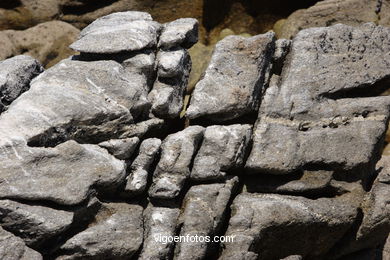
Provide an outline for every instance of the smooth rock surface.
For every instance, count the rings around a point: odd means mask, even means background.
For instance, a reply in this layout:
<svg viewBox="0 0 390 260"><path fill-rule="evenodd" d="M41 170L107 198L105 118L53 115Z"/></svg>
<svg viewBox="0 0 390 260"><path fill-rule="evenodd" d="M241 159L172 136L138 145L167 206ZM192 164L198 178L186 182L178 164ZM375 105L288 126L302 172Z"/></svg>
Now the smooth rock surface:
<svg viewBox="0 0 390 260"><path fill-rule="evenodd" d="M149 196L153 198L164 199L172 199L178 196L185 183L190 178L190 171L189 167L203 136L204 128L200 126L191 126L177 133L169 135L163 142L161 148L161 157L155 170L153 176L153 182L149 190Z"/></svg>
<svg viewBox="0 0 390 260"><path fill-rule="evenodd" d="M94 145L81 145L73 141L69 141L52 148L33 148L22 146L10 146L2 147L0 166L1 177L0 188L0 198L46 201L52 201L59 204L66 205L76 205L86 200L95 189L101 190L114 189L124 182L125 178L125 163L116 159L104 149Z"/></svg>
<svg viewBox="0 0 390 260"><path fill-rule="evenodd" d="M210 126L206 128L201 146L194 160L194 165L191 174L191 179L203 181L220 179L226 175L226 172L237 169L243 165L244 161L244 157L251 138L251 125L237 125L219 126Z"/></svg>
<svg viewBox="0 0 390 260"><path fill-rule="evenodd" d="M255 254L257 259L279 259L291 255L300 255L305 258L314 258L326 252L345 234L352 225L357 215L357 209L352 206L345 203L341 200L326 198L312 200L301 197L276 195L270 194L252 194L242 193L235 198L232 207L232 216L229 222L229 226L225 235L235 235L234 243L225 243L225 248L220 259L245 259L245 257Z"/></svg>
<svg viewBox="0 0 390 260"><path fill-rule="evenodd" d="M388 121L390 100L388 96L374 97L388 83L389 77L390 29L369 24L357 28L341 25L323 28L312 28L301 31L292 42L291 49L280 77L273 77L261 105L258 120L254 130L252 151L246 163L247 169L254 172L264 172L286 174L305 167L316 166L326 170L335 169L349 170L358 169L355 174L361 174L361 170L372 167L377 159Z"/></svg>
<svg viewBox="0 0 390 260"><path fill-rule="evenodd" d="M197 83L189 106L186 113L187 117L191 119L201 118L205 118L209 120L220 121L235 119L252 112L256 112L257 110L263 89L267 85L270 67L275 46L275 40L273 32L248 38L238 36L229 36L219 42L216 46L208 67L203 78Z"/></svg>
<svg viewBox="0 0 390 260"><path fill-rule="evenodd" d="M23 55L20 55L0 62L0 112L8 106L17 98L24 92L30 88L30 83L32 79L38 75L43 72L43 68L39 62L31 57Z"/></svg>
<svg viewBox="0 0 390 260"><path fill-rule="evenodd" d="M152 174L151 169L152 164L156 161L156 159L160 152L161 140L156 138L151 138L143 141L140 146L138 155L132 163L130 168L130 172L126 179L126 185L124 193L127 195L136 195L140 194L146 190L148 179Z"/></svg>

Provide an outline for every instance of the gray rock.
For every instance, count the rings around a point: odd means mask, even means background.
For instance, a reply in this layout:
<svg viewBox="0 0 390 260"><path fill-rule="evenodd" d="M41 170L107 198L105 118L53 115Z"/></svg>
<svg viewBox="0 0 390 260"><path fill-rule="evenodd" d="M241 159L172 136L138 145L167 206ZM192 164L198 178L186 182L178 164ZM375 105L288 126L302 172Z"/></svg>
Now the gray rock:
<svg viewBox="0 0 390 260"><path fill-rule="evenodd" d="M6 231L0 227L0 258L6 260L42 260L43 258L39 253L28 247L24 244L23 240Z"/></svg>
<svg viewBox="0 0 390 260"><path fill-rule="evenodd" d="M138 137L133 137L135 138L117 139L112 139L108 141L102 142L98 144L99 146L108 150L108 152L117 158L121 160L126 160L130 159L138 145L140 141Z"/></svg>
<svg viewBox="0 0 390 260"><path fill-rule="evenodd" d="M333 187L332 182L334 171L305 171L290 175L275 175L265 174L258 176L257 175L251 176L246 176L244 181L246 190L249 192L274 193L303 195L323 195L323 196L335 193L341 193L345 191L340 186L339 188Z"/></svg>
<svg viewBox="0 0 390 260"><path fill-rule="evenodd" d="M238 177L234 177L221 184L209 184L194 186L192 186L186 195L183 202L183 210L179 221L183 223L180 232L180 236L201 236L205 237L208 236L212 237L219 234L222 228L223 222L226 217L226 212L230 199L233 197L238 184ZM183 241L175 246L175 255L174 259L206 259L209 249L210 244L199 239L198 241Z"/></svg>
<svg viewBox="0 0 390 260"><path fill-rule="evenodd" d="M73 141L69 141L52 148L33 148L21 145L15 145L3 146L1 151L0 170L0 198L32 200L42 200L51 201L65 205L75 205L84 201L93 193L95 189L102 191L115 189L123 183L125 179L125 166L124 162L116 159L107 152L106 150L95 145L81 145Z"/></svg>
<svg viewBox="0 0 390 260"><path fill-rule="evenodd" d="M280 39L276 41L275 46L275 51L273 61L273 73L280 75L281 72L287 55L289 53L292 41L290 40L282 39Z"/></svg>
<svg viewBox="0 0 390 260"><path fill-rule="evenodd" d="M169 49L175 47L181 46L188 49L194 45L198 40L198 20L191 18L183 18L164 24L162 32L159 39L158 47L164 49Z"/></svg>
<svg viewBox="0 0 390 260"><path fill-rule="evenodd" d="M178 196L186 181L190 176L190 171L189 167L203 136L204 128L199 126L191 126L177 133L169 135L163 142L161 148L161 157L159 162L153 175L153 182L149 190L149 196L153 198L166 199L172 199Z"/></svg>
<svg viewBox="0 0 390 260"><path fill-rule="evenodd" d="M158 23L150 20L138 19L148 14L139 15L132 12L127 12L123 13L116 13L112 14L107 17L103 17L92 23L81 32L79 39L70 46L73 49L80 52L85 53L111 54L126 51L136 51L148 48L155 48L157 45L157 39L162 26Z"/></svg>
<svg viewBox="0 0 390 260"><path fill-rule="evenodd" d="M203 78L197 83L188 109L186 114L191 119L200 118L200 117L216 121L223 121L238 118L249 113L257 111L262 92L264 87L268 81L268 76L275 46L275 38L273 32L248 38L238 36L229 36L220 41L216 46L208 67Z"/></svg>
<svg viewBox="0 0 390 260"><path fill-rule="evenodd" d="M341 25L323 28L312 28L301 31L293 40L291 49L280 77L273 77L261 104L259 115L253 134L253 148L246 165L249 170L255 172L289 173L302 168L315 165L329 169L354 170L355 174L361 174L375 163L381 144L381 138L385 132L389 113L390 97L375 97L386 84L389 76L390 40L390 29L369 24L357 28ZM372 95L374 97L358 98Z"/></svg>
<svg viewBox="0 0 390 260"><path fill-rule="evenodd" d="M282 259L279 260L303 260L302 256L298 255L293 255L286 257Z"/></svg>
<svg viewBox="0 0 390 260"><path fill-rule="evenodd" d="M162 118L173 118L178 117L183 108L183 101L187 86L191 67L191 59L186 49L179 49L174 51L160 51L157 56L158 60L158 78L155 82L152 91L149 93L148 97L152 105L152 113L156 116Z"/></svg>
<svg viewBox="0 0 390 260"><path fill-rule="evenodd" d="M171 241L168 241L168 237L176 235L176 231L178 228L177 223L180 212L180 209L176 208L172 208L156 207L150 205L144 212L144 218L145 228L143 248L141 253L139 259L146 260L169 260L175 243Z"/></svg>
<svg viewBox="0 0 390 260"><path fill-rule="evenodd" d="M128 195L137 195L142 193L146 190L148 178L153 173L149 172L152 170L151 167L160 151L161 140L156 138L151 138L143 141L140 146L138 155L131 165L130 169L130 173L126 179L127 180L124 193Z"/></svg>
<svg viewBox="0 0 390 260"><path fill-rule="evenodd" d="M137 73L145 76L148 83L148 91L150 91L156 76L155 69L155 64L156 56L153 50L144 50L144 51L136 53L126 59L122 62L122 64L124 68L132 73Z"/></svg>
<svg viewBox="0 0 390 260"><path fill-rule="evenodd" d="M232 216L230 220L228 229L225 235L234 237L234 243L226 243L220 259L246 259L237 257L257 255L256 259L279 259L291 255L300 255L304 258L315 259L327 252L351 227L357 215L357 208L340 199L334 198L324 198L312 200L301 197L266 194L252 194L242 193L235 198L232 207Z"/></svg>
<svg viewBox="0 0 390 260"><path fill-rule="evenodd" d="M43 72L43 68L38 61L28 56L20 55L0 62L0 112L8 106L17 98L24 92L30 88L30 84L31 80L39 74Z"/></svg>
<svg viewBox="0 0 390 260"><path fill-rule="evenodd" d="M120 138L124 138L137 137L141 138L152 133L156 133L164 129L167 125L167 123L162 119L157 118L153 118L135 124L127 125L123 127L123 133L118 137Z"/></svg>
<svg viewBox="0 0 390 260"><path fill-rule="evenodd" d="M356 233L354 233L349 236L340 243L340 247L334 249L331 253L331 257L338 257L368 248L375 248L381 245L387 238L390 232L390 156L383 156L377 165L378 175L370 191L365 196L361 206L363 212L363 216L359 227Z"/></svg>
<svg viewBox="0 0 390 260"><path fill-rule="evenodd" d="M150 106L147 97L146 79L140 75L126 72L121 65L113 61L103 61L89 62L65 60L35 78L31 84L31 89L11 104L7 112L2 114L0 118L0 136L9 136L12 132L12 139L21 139L35 146L52 146L63 141L72 139L87 143L96 143L115 138L127 130L128 125L134 123L136 115L145 113Z"/></svg>
<svg viewBox="0 0 390 260"><path fill-rule="evenodd" d="M85 230L77 234L68 240L61 247L63 255L56 259L130 259L139 249L142 244L143 236L143 229L142 214L143 210L141 206L122 203L109 203L103 205L102 209L97 215L94 222Z"/></svg>
<svg viewBox="0 0 390 260"><path fill-rule="evenodd" d="M178 50L166 51L159 51L157 57L157 62L158 76L164 78L168 78L180 76L185 72L187 65L189 61L189 56L188 52L184 49L176 49Z"/></svg>
<svg viewBox="0 0 390 260"><path fill-rule="evenodd" d="M243 166L245 154L251 138L251 125L243 125L235 124L237 125L221 126L219 125L206 127L203 140L199 150L195 158L193 168L191 172L191 179L204 181L205 180L213 180L223 178L227 171L238 169L238 168Z"/></svg>
<svg viewBox="0 0 390 260"><path fill-rule="evenodd" d="M23 239L28 246L37 246L50 238L60 234L69 228L73 222L74 213L69 211L59 210L37 205L28 205L9 200L0 200L0 222L1 226L9 231L11 231L19 237Z"/></svg>

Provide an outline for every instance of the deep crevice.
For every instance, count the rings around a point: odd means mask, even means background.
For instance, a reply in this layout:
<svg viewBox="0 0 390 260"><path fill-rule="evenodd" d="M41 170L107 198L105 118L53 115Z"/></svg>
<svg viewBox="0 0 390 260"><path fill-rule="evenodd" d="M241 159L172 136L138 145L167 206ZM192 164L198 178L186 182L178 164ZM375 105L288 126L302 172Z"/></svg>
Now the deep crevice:
<svg viewBox="0 0 390 260"><path fill-rule="evenodd" d="M89 13L113 4L118 1L116 0L101 0L97 1L91 0L82 0L82 4L74 5L66 5L62 6L62 13L65 15L69 15L67 14L74 15L81 15Z"/></svg>
<svg viewBox="0 0 390 260"><path fill-rule="evenodd" d="M22 5L21 1L19 0L2 0L0 4L0 8L9 9L13 9L18 7Z"/></svg>

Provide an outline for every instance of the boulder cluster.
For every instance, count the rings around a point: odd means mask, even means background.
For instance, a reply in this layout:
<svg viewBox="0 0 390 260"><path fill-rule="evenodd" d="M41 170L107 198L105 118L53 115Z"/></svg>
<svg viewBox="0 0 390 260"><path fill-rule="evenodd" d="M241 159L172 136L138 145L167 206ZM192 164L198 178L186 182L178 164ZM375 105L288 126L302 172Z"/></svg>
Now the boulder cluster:
<svg viewBox="0 0 390 260"><path fill-rule="evenodd" d="M276 39L273 32L251 37L228 36L217 44L207 69L196 86L188 104L184 100L192 64L187 50L198 41L198 21L189 17L162 24L154 21L148 13L129 11L101 17L82 30L78 39L70 46L79 53L44 71L39 62L27 56L19 56L0 62L0 259L227 259L231 260L328 259L364 259L380 254L390 231L390 156L381 156L390 113L390 97L379 95L390 86L390 29L370 23L355 27L340 24L302 30L292 40ZM222 243L157 241L158 236L196 236L233 236L235 241Z"/></svg>

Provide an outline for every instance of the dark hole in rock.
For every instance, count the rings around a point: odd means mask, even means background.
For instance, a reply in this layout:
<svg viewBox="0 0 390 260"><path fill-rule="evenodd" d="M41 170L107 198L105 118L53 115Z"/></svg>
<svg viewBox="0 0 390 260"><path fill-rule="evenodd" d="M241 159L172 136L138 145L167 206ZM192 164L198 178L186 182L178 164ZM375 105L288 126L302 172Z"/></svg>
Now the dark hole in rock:
<svg viewBox="0 0 390 260"><path fill-rule="evenodd" d="M67 5L63 6L62 11L64 15L70 14L75 15L81 15L98 10L99 9L110 5L118 1L116 0L101 0L97 1L91 0L82 0L82 3L71 5Z"/></svg>
<svg viewBox="0 0 390 260"><path fill-rule="evenodd" d="M9 9L13 9L22 5L21 1L19 0L2 0L0 3L0 8Z"/></svg>

